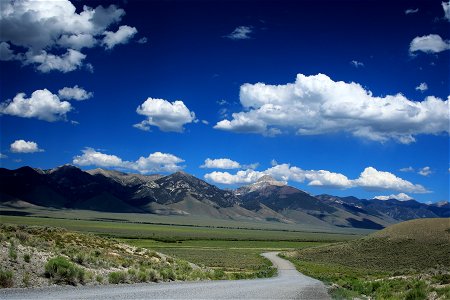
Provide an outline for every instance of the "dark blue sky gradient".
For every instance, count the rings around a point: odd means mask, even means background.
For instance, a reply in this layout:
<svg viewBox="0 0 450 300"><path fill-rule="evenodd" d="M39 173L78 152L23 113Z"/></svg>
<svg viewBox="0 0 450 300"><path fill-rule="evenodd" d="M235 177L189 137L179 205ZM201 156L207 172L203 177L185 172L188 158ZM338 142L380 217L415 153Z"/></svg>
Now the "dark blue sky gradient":
<svg viewBox="0 0 450 300"><path fill-rule="evenodd" d="M312 136L283 135L273 138L250 134L240 134L216 130L211 127L222 119L218 110L224 107L234 113L242 110L239 100L239 87L244 83L284 84L294 82L298 72L306 75L325 74L335 81L358 82L376 96L400 93L413 100L420 101L430 94L445 99L450 95L449 80L450 51L433 54L420 53L413 58L409 53L409 45L413 37L437 33L445 39L450 39L450 23L444 20L441 1L127 1L88 1L73 2L80 11L84 3L90 6L116 4L127 12L121 23L136 27L139 33L129 44L117 46L109 52L101 48L85 49L86 61L94 65L94 72L90 73L83 69L67 73L54 72L42 74L30 66L22 66L17 62L1 62L0 102L11 98L23 91L29 96L34 90L46 88L55 93L63 87L79 86L94 93L93 99L72 103L76 109L68 114L68 119L79 121L76 126L68 122L48 122L5 115L1 116L1 152L9 156L1 161L2 167L16 168L25 164L46 169L69 162L87 146L131 161L157 151L173 154L185 160L186 171L201 178L210 170L198 168L206 158L226 157L244 164L260 162L259 171L268 168L272 159L306 169L322 169L344 174L351 179L357 178L365 167L371 166L424 186L433 193L412 195L422 202L449 200L449 135L417 135L417 143L406 145L392 141L381 143L356 138L347 134L332 134ZM161 98L171 101L182 100L198 119L209 121L209 126L201 123L185 125L185 133L162 132L154 126L149 133L131 127L145 118L135 111L148 97ZM388 191L366 191L360 188L346 190L326 189L289 182L313 194L325 193L369 197L392 193ZM9 153L9 144L18 139L36 141L45 152L30 154ZM239 26L252 26L253 32L248 40L231 40L223 37ZM419 168L430 166L434 173L427 177L412 173L399 172L400 168L409 167ZM422 82L428 82L429 89L423 93L414 89ZM417 14L405 15L404 11L409 8L420 8ZM353 60L364 62L364 67L356 68L349 63ZM135 42L142 37L148 37L146 45ZM216 102L223 99L230 103L222 107Z"/></svg>

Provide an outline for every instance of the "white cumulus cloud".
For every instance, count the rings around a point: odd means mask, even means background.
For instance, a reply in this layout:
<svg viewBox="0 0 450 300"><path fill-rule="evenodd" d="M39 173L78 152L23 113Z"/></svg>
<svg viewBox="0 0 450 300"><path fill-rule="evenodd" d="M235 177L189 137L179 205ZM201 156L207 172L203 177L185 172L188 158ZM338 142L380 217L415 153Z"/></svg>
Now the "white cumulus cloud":
<svg viewBox="0 0 450 300"><path fill-rule="evenodd" d="M305 170L301 168L287 164L277 164L263 171L258 171L250 169L246 170L241 170L233 174L226 172L221 172L217 171L209 173L204 176L207 180L217 183L230 185L241 184L246 184L256 182L258 178L264 175L269 175L275 178L286 182L290 181L302 183L305 182L310 186L319 186L329 188L345 189L359 187L370 190L389 190L402 192L421 193L429 192L423 186L412 183L396 176L389 172L379 171L372 167L368 167L355 179L350 179L343 174L327 171L329 170Z"/></svg>
<svg viewBox="0 0 450 300"><path fill-rule="evenodd" d="M392 194L388 196L377 196L372 199L383 200L387 200L394 199L402 201L406 201L414 199L408 195L404 193L400 193L396 195L394 194Z"/></svg>
<svg viewBox="0 0 450 300"><path fill-rule="evenodd" d="M88 99L92 97L93 93L92 92L88 92L82 88L81 88L76 85L72 88L68 87L63 87L65 88L58 90L58 94L61 99L68 99L68 100L72 99L77 100L79 101Z"/></svg>
<svg viewBox="0 0 450 300"><path fill-rule="evenodd" d="M365 188L371 190L391 190L407 192L416 193L426 193L427 191L424 187L418 184L414 184L408 181L396 176L389 172L379 171L372 167L368 167L360 174L359 178L354 180L353 183L357 186Z"/></svg>
<svg viewBox="0 0 450 300"><path fill-rule="evenodd" d="M15 140L10 146L10 151L16 153L28 153L43 152L44 150L39 148L37 143L32 141L19 140Z"/></svg>
<svg viewBox="0 0 450 300"><path fill-rule="evenodd" d="M80 52L72 49L68 49L66 53L62 55L57 55L51 54L44 50L37 53L27 52L25 55L26 58L23 63L26 64L37 64L37 69L43 73L47 73L51 71L56 70L65 73L76 70L81 67L82 63L86 56Z"/></svg>
<svg viewBox="0 0 450 300"><path fill-rule="evenodd" d="M5 42L0 42L0 61L8 61L17 59L17 55L12 51L9 44Z"/></svg>
<svg viewBox="0 0 450 300"><path fill-rule="evenodd" d="M119 28L116 32L106 31L104 32L105 36L103 40L103 43L107 49L111 49L115 46L119 44L125 44L137 33L137 29L135 27L131 27L126 25L124 25L119 27Z"/></svg>
<svg viewBox="0 0 450 300"><path fill-rule="evenodd" d="M146 131L150 130L150 126L157 126L161 131L172 132L183 132L185 124L192 123L195 119L195 113L189 110L182 101L179 100L172 102L163 99L149 98L136 109L138 114L146 116L147 119L133 126L137 128Z"/></svg>
<svg viewBox="0 0 450 300"><path fill-rule="evenodd" d="M203 168L207 168L224 169L236 169L241 168L241 167L240 163L227 158L212 159L208 158L207 158L202 166L199 167Z"/></svg>
<svg viewBox="0 0 450 300"><path fill-rule="evenodd" d="M406 9L405 12L406 15L410 14L414 14L418 12L420 10L417 8L415 9Z"/></svg>
<svg viewBox="0 0 450 300"><path fill-rule="evenodd" d="M92 148L87 148L81 151L83 154L79 156L75 156L73 159L73 163L80 166L88 166L109 167L122 167L124 163L121 158L115 155L110 155L99 152Z"/></svg>
<svg viewBox="0 0 450 300"><path fill-rule="evenodd" d="M442 39L439 35L435 34L431 34L424 36L416 37L411 41L409 50L412 53L419 51L427 53L438 53L450 49L450 42Z"/></svg>
<svg viewBox="0 0 450 300"><path fill-rule="evenodd" d="M148 41L147 37L144 37L140 38L137 42L137 43L142 44L146 44Z"/></svg>
<svg viewBox="0 0 450 300"><path fill-rule="evenodd" d="M70 103L66 101L60 101L59 97L45 88L44 90L37 90L32 93L30 98L26 98L26 93L20 93L15 96L12 101L9 100L0 104L0 113L27 118L36 118L51 122L66 118L66 113L73 109Z"/></svg>
<svg viewBox="0 0 450 300"><path fill-rule="evenodd" d="M419 175L426 176L430 176L428 175L432 174L432 171L430 167L428 166L421 168L418 172Z"/></svg>
<svg viewBox="0 0 450 300"><path fill-rule="evenodd" d="M81 50L83 48L91 48L97 45L97 41L92 34L86 33L79 33L81 34L66 35L62 35L60 39L59 39L57 43L63 47L65 48L69 48L77 50Z"/></svg>
<svg viewBox="0 0 450 300"><path fill-rule="evenodd" d="M353 60L349 63L356 68L364 67L364 63L361 62L356 60Z"/></svg>
<svg viewBox="0 0 450 300"><path fill-rule="evenodd" d="M92 8L86 5L78 13L75 6L69 0L47 1L21 0L21 1L6 0L0 2L0 49L0 60L17 60L26 65L30 64L35 66L40 72L49 72L54 70L68 73L81 67L86 55L80 52L84 48L90 48L105 44L109 49L118 43L126 43L136 33L136 29L125 25L120 27L116 32L107 30L119 23L125 14L124 10L112 5L107 7L99 6ZM18 53L15 53L11 48L12 44ZM60 51L64 50L62 55Z"/></svg>
<svg viewBox="0 0 450 300"><path fill-rule="evenodd" d="M76 98L83 97L92 96L92 94L87 92L84 90L76 86L73 88L63 88L58 95L52 93L46 89L34 91L28 99L25 93L18 93L12 100L8 100L0 104L0 114L4 114L27 118L35 118L51 122L59 120L65 120L68 112L72 110L72 105L67 101L61 101L61 98L81 100Z"/></svg>
<svg viewBox="0 0 450 300"><path fill-rule="evenodd" d="M420 134L433 134L448 133L449 113L448 109L449 101L431 96L427 97L421 102L413 101L400 94L377 97L357 83L348 83L340 81L334 81L324 74L308 76L299 73L295 82L282 85L269 85L262 83L251 84L247 83L240 86L240 100L244 111L232 114L231 120L226 119L218 122L213 128L241 133L256 133L271 136L294 130L298 135L315 135L339 132L346 132L358 137L381 142L392 140L407 144L415 141L414 136Z"/></svg>
<svg viewBox="0 0 450 300"><path fill-rule="evenodd" d="M253 32L252 27L248 26L240 26L236 28L230 33L224 37L234 40L238 40L249 39L251 38L250 35Z"/></svg>
<svg viewBox="0 0 450 300"><path fill-rule="evenodd" d="M242 184L247 184L255 182L262 176L264 175L264 173L249 169L247 170L241 170L234 174L230 174L229 172L225 172L215 171L207 174L203 177L207 180L217 183L229 185Z"/></svg>
<svg viewBox="0 0 450 300"><path fill-rule="evenodd" d="M415 89L419 91L423 92L427 90L428 90L428 86L427 83L423 82L419 84Z"/></svg>
<svg viewBox="0 0 450 300"><path fill-rule="evenodd" d="M172 154L167 153L155 152L146 157L140 157L137 161L132 163L130 166L131 169L134 169L142 173L159 172L175 172L181 170L183 167L177 164L184 162L184 160Z"/></svg>
<svg viewBox="0 0 450 300"><path fill-rule="evenodd" d="M73 163L80 166L93 166L137 171L144 174L148 173L167 172L175 172L184 168L178 164L184 162L184 160L172 154L157 152L150 154L146 157L141 157L134 161L126 161L117 156L103 153L89 147L82 150L82 155L76 156L73 159Z"/></svg>
<svg viewBox="0 0 450 300"><path fill-rule="evenodd" d="M331 172L326 170L304 170L298 167L287 164L277 164L263 172L284 181L307 182L309 186L318 186L340 188L348 188L352 186L351 182L345 175L338 173Z"/></svg>

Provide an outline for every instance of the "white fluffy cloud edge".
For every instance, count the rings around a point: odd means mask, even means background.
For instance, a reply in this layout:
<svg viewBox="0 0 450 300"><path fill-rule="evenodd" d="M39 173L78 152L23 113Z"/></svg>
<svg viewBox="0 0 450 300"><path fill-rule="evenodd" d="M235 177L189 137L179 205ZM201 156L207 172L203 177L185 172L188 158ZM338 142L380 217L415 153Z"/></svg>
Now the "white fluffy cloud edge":
<svg viewBox="0 0 450 300"><path fill-rule="evenodd" d="M157 126L161 131L168 132L184 132L184 125L194 122L198 122L193 111L189 110L182 100L177 100L173 102L169 102L168 100L149 97L149 98L136 108L136 112L140 115L146 116L146 119L132 126L144 131L150 131L150 126Z"/></svg>
<svg viewBox="0 0 450 300"><path fill-rule="evenodd" d="M259 178L265 175L269 175L277 179L285 182L292 181L300 183L307 182L309 186L316 186L332 188L345 189L357 187L375 191L382 190L389 190L401 192L400 194L388 196L377 196L379 200L394 198L401 200L406 200L405 193L429 193L429 191L421 185L412 183L397 176L389 172L379 171L372 167L365 168L358 178L352 180L343 174L331 172L326 170L304 170L298 167L287 164L274 164L272 167L264 171L257 171L253 169L239 170L234 175L228 172L216 171L205 174L204 178L210 182L227 185L231 185L248 184L256 182ZM135 161L127 161L115 155L103 153L90 147L83 149L81 155L73 157L73 164L80 166L91 166L124 170L132 170L144 174L161 172L166 173L176 172L184 168L181 164L184 160L172 154L168 153L154 152L146 157L142 156ZM203 168L237 168L242 165L238 162L225 158L220 159L206 159Z"/></svg>
<svg viewBox="0 0 450 300"><path fill-rule="evenodd" d="M418 193L430 193L427 189L421 185L412 183L397 176L389 172L380 171L372 167L366 167L356 179L350 179L345 175L324 170L304 170L298 167L287 164L277 164L263 171L258 171L250 169L237 171L234 175L228 172L216 171L205 174L204 177L208 181L220 184L229 185L248 184L256 182L259 178L265 175L269 175L275 178L286 182L291 181L302 183L306 182L310 186L316 186L328 188L348 189L349 188L359 187L368 190L389 190L401 192Z"/></svg>
<svg viewBox="0 0 450 300"><path fill-rule="evenodd" d="M172 154L168 153L154 152L146 157L142 156L135 161L126 161L115 155L107 154L98 151L92 148L88 147L82 150L82 155L75 156L73 159L73 164L80 166L93 166L107 168L111 168L123 170L130 170L137 171L143 174L163 172L175 172L185 168L180 163L184 162L184 160Z"/></svg>
<svg viewBox="0 0 450 300"><path fill-rule="evenodd" d="M233 40L244 40L249 39L251 38L250 34L254 31L253 30L251 26L237 26L230 34L223 36L226 38Z"/></svg>
<svg viewBox="0 0 450 300"><path fill-rule="evenodd" d="M450 41L442 39L440 35L434 34L429 35L421 36L416 37L411 41L409 51L410 49L410 53L414 53L420 51L426 53L437 53L448 50L450 49Z"/></svg>
<svg viewBox="0 0 450 300"><path fill-rule="evenodd" d="M429 54L435 54L443 51L450 50L450 40L444 40L440 35L436 34L428 34L430 35L418 36L413 39L410 44L409 50L412 55L414 55L418 52L423 52ZM442 7L444 12L444 17L443 17L446 21L450 21L450 1L446 2L441 2ZM414 13L418 12L418 9L415 10L409 9L404 12L407 14Z"/></svg>
<svg viewBox="0 0 450 300"><path fill-rule="evenodd" d="M19 140L15 140L10 146L10 151L14 153L28 153L43 152L44 150L39 148L38 144L35 142L31 141Z"/></svg>
<svg viewBox="0 0 450 300"><path fill-rule="evenodd" d="M223 158L213 159L207 158L204 162L204 164L200 166L200 168L215 169L242 169L240 168L247 169L254 169L258 167L260 163L245 164L243 165L236 161L232 160L228 158Z"/></svg>
<svg viewBox="0 0 450 300"><path fill-rule="evenodd" d="M11 101L10 99L0 103L0 115L3 114L26 118L35 118L50 122L67 119L67 113L71 111L73 107L71 103L67 101L63 101L61 99L82 101L91 98L93 94L76 85L73 87L65 87L59 90L58 94L54 94L47 89L39 90L34 91L28 99L25 93L18 93Z"/></svg>
<svg viewBox="0 0 450 300"><path fill-rule="evenodd" d="M250 84L245 82L240 88L240 102L243 108L241 112L233 113L230 120L226 119L219 121L213 128L240 133L253 133L271 136L293 131L298 135L316 135L341 132L350 134L356 137L379 142L385 142L392 140L405 144L416 142L415 136L422 134L431 134L436 135L449 132L449 112L448 108L450 96L445 100L432 96L428 96L421 102L408 99L400 93L378 97L358 83L352 82L335 81L323 74L311 75L298 74L295 82L279 85L271 85L263 83Z"/></svg>
<svg viewBox="0 0 450 300"><path fill-rule="evenodd" d="M401 201L406 201L413 200L413 198L408 195L404 193L401 193L397 194L392 194L388 196L377 196L372 199L381 200L383 200L384 201L393 199Z"/></svg>
<svg viewBox="0 0 450 300"><path fill-rule="evenodd" d="M52 71L71 72L84 66L92 72L93 68L91 64L84 64L86 55L81 52L84 48L91 48L101 46L109 50L120 44L127 44L137 33L137 28L122 24L116 31L107 30L119 23L125 14L124 10L113 5L107 7L99 6L92 8L85 4L82 11L77 12L75 7L69 0L47 1L22 0L20 1L0 1L0 52L0 59L5 61L14 60L20 61L25 65L34 65L38 71L45 73ZM63 49L63 54L55 54L51 52L59 52Z"/></svg>

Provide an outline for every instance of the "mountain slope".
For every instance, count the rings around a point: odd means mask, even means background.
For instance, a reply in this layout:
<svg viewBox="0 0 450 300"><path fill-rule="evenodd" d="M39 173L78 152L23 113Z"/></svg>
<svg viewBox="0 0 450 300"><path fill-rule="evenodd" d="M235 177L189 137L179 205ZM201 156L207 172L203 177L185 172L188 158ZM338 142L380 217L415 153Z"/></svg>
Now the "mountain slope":
<svg viewBox="0 0 450 300"><path fill-rule="evenodd" d="M169 204L178 202L189 197L202 201L209 201L220 207L230 207L238 203L239 199L231 192L222 190L214 186L187 173L179 171L173 174L160 178L154 182L158 184L159 188L156 193L158 203L163 204Z"/></svg>
<svg viewBox="0 0 450 300"><path fill-rule="evenodd" d="M382 271L386 270L391 271L414 269L418 271L435 267L440 265L450 269L450 219L444 218L437 218L435 219L421 219L408 221L393 225L363 238L321 247L301 250L297 252L297 257L309 261L333 263L358 268L367 268Z"/></svg>
<svg viewBox="0 0 450 300"><path fill-rule="evenodd" d="M364 211L357 211L343 207L339 207L318 199L301 190L286 185L268 176L262 176L256 183L237 189L236 193L242 200L242 205L248 209L258 211L263 204L273 210L298 223L313 223L317 224L324 223L342 227L349 227L375 229L380 229L391 223L372 215L368 214Z"/></svg>
<svg viewBox="0 0 450 300"><path fill-rule="evenodd" d="M98 180L93 176L75 167L69 165L65 165L54 169L42 171L26 167L15 170L0 169L0 189L2 193L17 200L22 200L34 205L55 208L90 209L92 210L114 212L142 212L142 210L126 203L123 199L126 194L121 185L112 182L106 183ZM2 203L4 198L7 199L9 197L2 197Z"/></svg>
<svg viewBox="0 0 450 300"><path fill-rule="evenodd" d="M316 196L321 201L335 207L340 208L357 213L363 213L379 217L394 222L410 220L420 218L425 218L450 217L450 205L446 202L429 205L415 201L415 200L402 201L395 199L384 200L372 199L369 200L359 199L355 197L339 197L324 194Z"/></svg>
<svg viewBox="0 0 450 300"><path fill-rule="evenodd" d="M116 171L98 169L83 171L69 164L49 170L43 170L24 167L14 170L0 169L0 203L10 207L23 208L36 206L60 209L78 209L109 212L148 213L164 215L188 215L222 219L294 223L310 226L328 227L332 226L374 229L380 229L391 224L407 219L450 216L450 207L448 203L429 205L415 201L381 200L364 200L353 197L339 197L328 195L313 196L296 188L287 185L267 175L262 176L256 183L241 187L235 191L221 189L204 181L184 172L177 172L168 176L154 175L129 174Z"/></svg>

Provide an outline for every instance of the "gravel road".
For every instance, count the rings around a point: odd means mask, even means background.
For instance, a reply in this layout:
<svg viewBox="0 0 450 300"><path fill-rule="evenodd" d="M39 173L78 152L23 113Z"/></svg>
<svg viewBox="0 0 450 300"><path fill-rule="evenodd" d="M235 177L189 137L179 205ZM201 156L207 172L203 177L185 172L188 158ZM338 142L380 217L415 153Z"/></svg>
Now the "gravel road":
<svg viewBox="0 0 450 300"><path fill-rule="evenodd" d="M32 299L36 300L59 299L176 299L305 299L309 300L330 299L323 283L299 273L291 263L277 256L278 252L269 252L261 254L269 259L278 269L278 276L266 279L224 281L173 282L167 283L128 284L118 285L83 286L73 287L51 287L31 289L6 289L0 290L0 299Z"/></svg>

